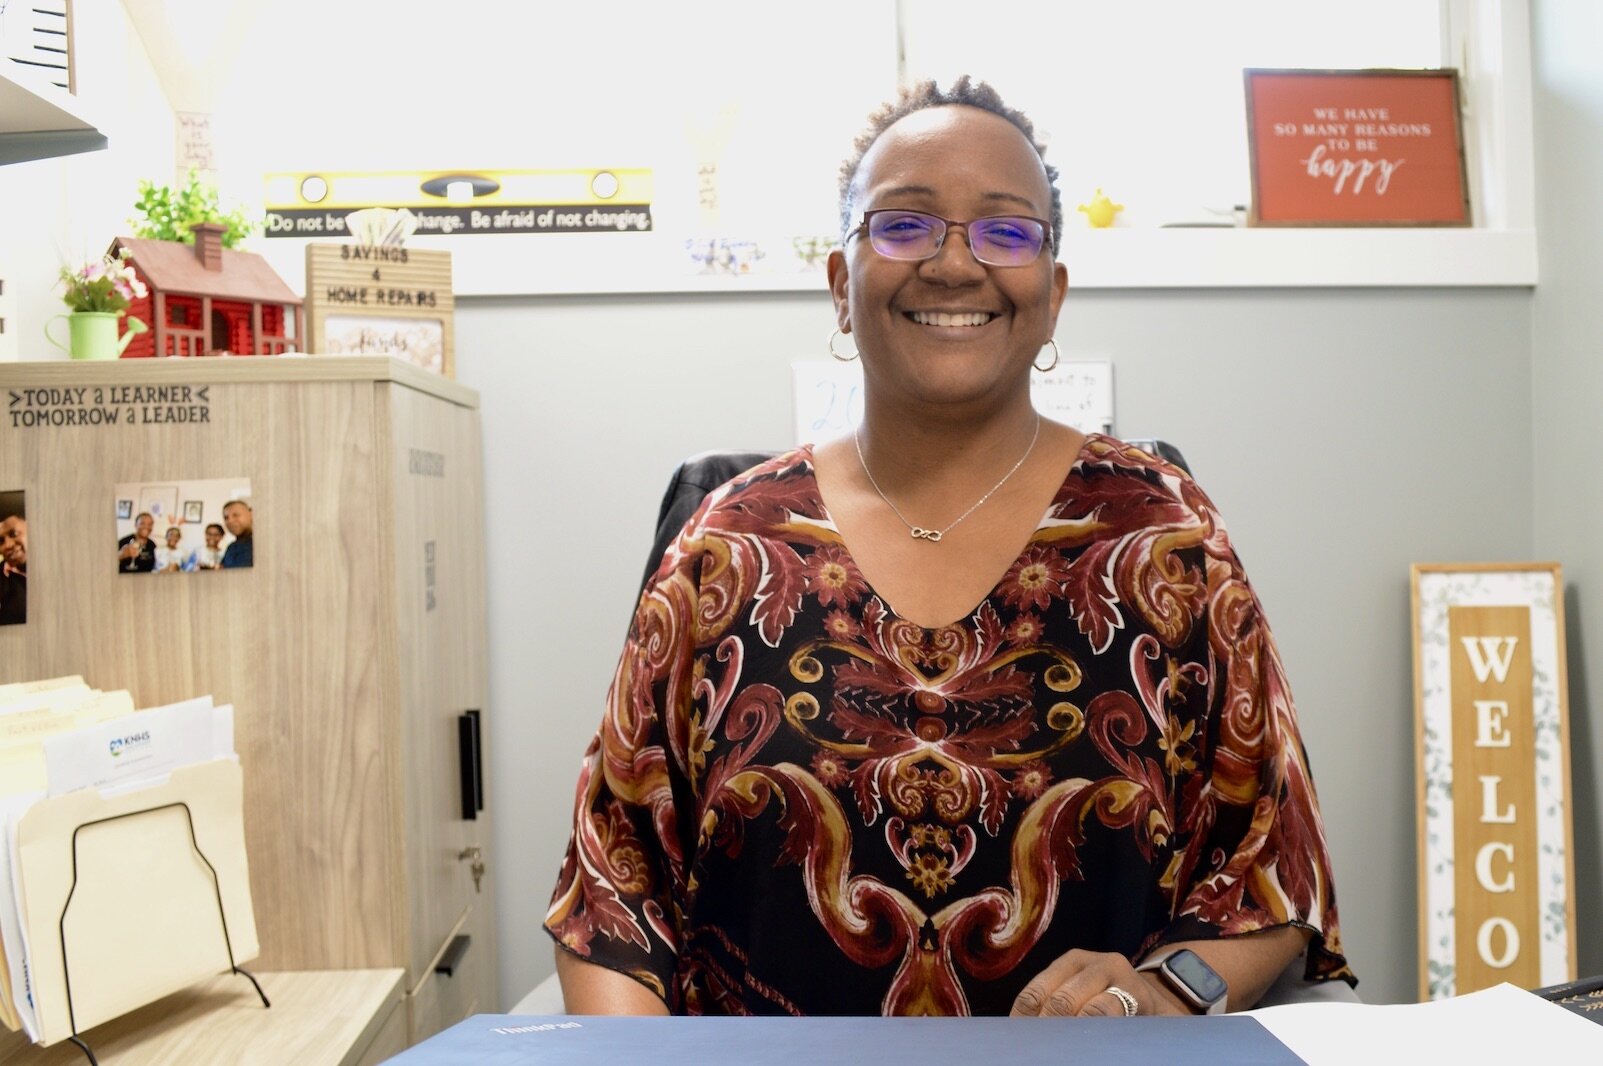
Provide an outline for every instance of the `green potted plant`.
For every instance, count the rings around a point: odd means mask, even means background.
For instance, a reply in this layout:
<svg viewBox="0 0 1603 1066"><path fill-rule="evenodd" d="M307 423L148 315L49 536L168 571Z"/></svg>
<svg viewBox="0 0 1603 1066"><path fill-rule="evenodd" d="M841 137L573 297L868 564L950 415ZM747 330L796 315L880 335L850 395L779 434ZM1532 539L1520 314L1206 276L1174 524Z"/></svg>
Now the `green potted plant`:
<svg viewBox="0 0 1603 1066"><path fill-rule="evenodd" d="M128 329L119 342L117 320L124 315L131 302L146 297L146 287L123 259L106 256L77 270L63 266L60 277L65 290L63 298L72 313L55 316L45 324L46 339L76 359L117 359L135 335L146 331L146 323L128 315ZM49 333L50 324L59 319L68 321L69 343L63 344Z"/></svg>
<svg viewBox="0 0 1603 1066"><path fill-rule="evenodd" d="M256 226L241 208L225 213L216 189L202 180L195 170L190 170L185 184L177 190L165 185L158 186L148 179L140 179L135 209L140 215L130 220L137 238L177 241L188 244L195 242L191 226L200 223L216 223L225 227L221 239L223 248L232 249L253 232Z"/></svg>

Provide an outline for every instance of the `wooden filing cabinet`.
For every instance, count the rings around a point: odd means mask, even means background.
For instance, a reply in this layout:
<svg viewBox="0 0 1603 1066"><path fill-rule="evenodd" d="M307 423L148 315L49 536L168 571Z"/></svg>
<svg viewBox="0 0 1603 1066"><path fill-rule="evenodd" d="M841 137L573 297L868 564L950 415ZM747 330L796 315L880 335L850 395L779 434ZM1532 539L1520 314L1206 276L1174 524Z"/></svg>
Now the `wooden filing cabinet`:
<svg viewBox="0 0 1603 1066"><path fill-rule="evenodd" d="M97 688L130 688L139 707L155 706L206 693L235 706L236 744L245 771L247 845L263 970L403 968L408 1039L414 1042L473 1012L498 1010L488 810L464 811L464 793L483 795L482 763L462 759L462 715L477 710L479 749L494 726L486 695L482 464L477 394L452 382L389 359L313 357L0 364L0 445L0 490L25 489L29 537L28 622L0 628L0 681L80 673ZM249 477L255 521L254 567L206 573L120 575L115 571L113 485ZM93 420L47 414L74 399L118 413ZM486 870L476 889L474 860ZM10 418L25 409L45 417Z"/></svg>

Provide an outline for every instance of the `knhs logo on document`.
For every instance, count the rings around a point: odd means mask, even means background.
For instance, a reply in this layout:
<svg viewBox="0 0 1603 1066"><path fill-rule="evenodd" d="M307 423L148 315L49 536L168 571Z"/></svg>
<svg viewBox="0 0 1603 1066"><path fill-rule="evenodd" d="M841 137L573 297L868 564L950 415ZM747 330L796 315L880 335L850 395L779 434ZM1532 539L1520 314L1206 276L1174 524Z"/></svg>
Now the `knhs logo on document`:
<svg viewBox="0 0 1603 1066"><path fill-rule="evenodd" d="M149 731L143 731L122 737L114 738L109 742L109 752L112 757L119 757L150 746L151 741Z"/></svg>

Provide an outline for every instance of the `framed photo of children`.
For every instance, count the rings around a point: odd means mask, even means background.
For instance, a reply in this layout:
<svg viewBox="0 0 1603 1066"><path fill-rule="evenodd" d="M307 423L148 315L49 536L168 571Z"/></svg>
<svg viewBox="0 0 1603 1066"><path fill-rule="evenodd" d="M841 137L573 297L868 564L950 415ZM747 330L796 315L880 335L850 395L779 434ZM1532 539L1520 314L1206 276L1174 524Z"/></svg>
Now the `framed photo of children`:
<svg viewBox="0 0 1603 1066"><path fill-rule="evenodd" d="M1417 564L1412 568L1421 998L1447 998L1505 982L1529 988L1575 980L1577 968L1562 573L1557 563L1522 564Z"/></svg>
<svg viewBox="0 0 1603 1066"><path fill-rule="evenodd" d="M1457 76L1455 70L1294 70L1246 69L1245 80L1252 201L1248 222L1255 226L1469 226L1471 218Z"/></svg>

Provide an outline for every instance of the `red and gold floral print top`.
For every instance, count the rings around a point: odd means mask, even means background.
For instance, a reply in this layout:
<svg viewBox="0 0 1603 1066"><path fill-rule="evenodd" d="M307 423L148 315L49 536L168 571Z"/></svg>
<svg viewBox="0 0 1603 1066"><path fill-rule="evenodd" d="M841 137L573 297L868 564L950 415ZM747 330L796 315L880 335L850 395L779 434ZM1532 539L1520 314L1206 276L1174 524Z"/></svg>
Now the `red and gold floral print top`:
<svg viewBox="0 0 1603 1066"><path fill-rule="evenodd" d="M966 619L932 631L898 618L862 576L822 502L807 447L766 462L711 493L666 554L639 601L597 736L587 750L577 789L575 830L544 925L568 951L641 980L678 1013L1005 1014L1026 981L1071 947L1138 956L1160 943L1240 934L1292 923L1312 930L1308 976L1352 978L1342 954L1324 831L1283 668L1258 603L1211 502L1184 472L1109 437L1089 438L1024 552Z"/></svg>

